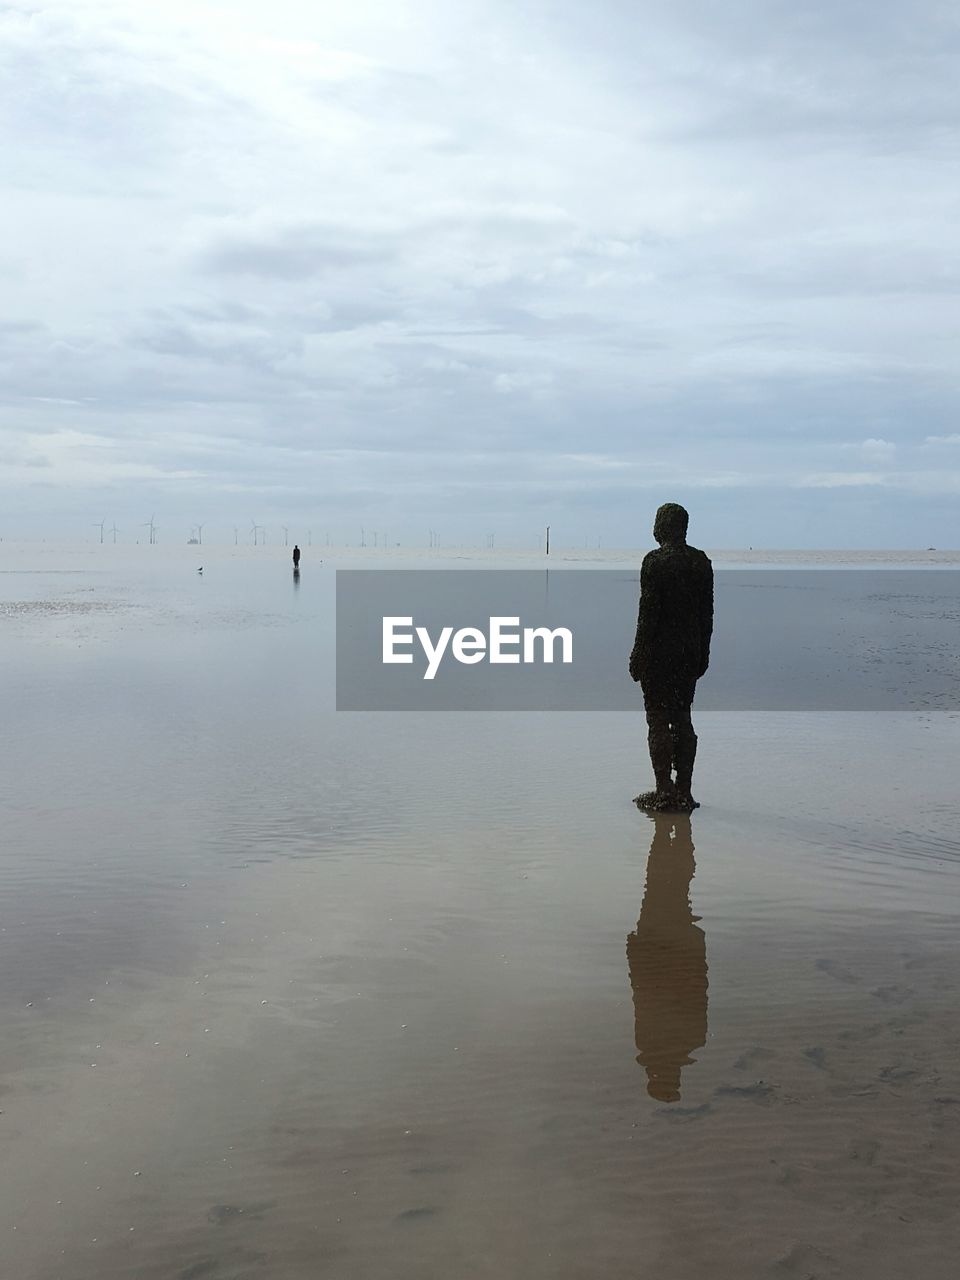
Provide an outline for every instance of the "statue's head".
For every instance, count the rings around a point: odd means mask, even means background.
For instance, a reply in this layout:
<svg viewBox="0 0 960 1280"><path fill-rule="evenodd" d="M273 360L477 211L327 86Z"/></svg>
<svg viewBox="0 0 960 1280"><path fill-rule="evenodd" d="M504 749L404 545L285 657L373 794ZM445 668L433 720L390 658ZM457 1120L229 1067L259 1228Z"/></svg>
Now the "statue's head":
<svg viewBox="0 0 960 1280"><path fill-rule="evenodd" d="M653 531L654 538L659 544L670 543L681 543L685 541L689 518L687 511L681 505L674 503L667 503L660 506L656 514Z"/></svg>

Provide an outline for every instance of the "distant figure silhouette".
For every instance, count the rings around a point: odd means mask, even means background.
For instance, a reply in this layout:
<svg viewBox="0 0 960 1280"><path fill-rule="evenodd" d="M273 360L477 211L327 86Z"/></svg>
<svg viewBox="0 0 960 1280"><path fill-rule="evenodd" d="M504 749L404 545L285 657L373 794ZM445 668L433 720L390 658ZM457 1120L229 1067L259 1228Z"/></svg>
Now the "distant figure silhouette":
<svg viewBox="0 0 960 1280"><path fill-rule="evenodd" d="M301 553L298 545L295 545L293 552L293 565L296 570L299 566Z"/></svg>
<svg viewBox="0 0 960 1280"><path fill-rule="evenodd" d="M697 679L707 671L713 623L713 569L707 555L686 543L688 512L680 505L668 502L657 510L653 533L660 546L643 559L640 577L640 596L636 637L629 661L630 676L641 684L648 726L648 743L657 789L637 796L635 803L642 809L687 812L698 806L690 794L697 742L690 715Z"/></svg>
<svg viewBox="0 0 960 1280"><path fill-rule="evenodd" d="M648 858L645 891L636 930L628 936L626 947L634 1005L637 1062L646 1069L648 1095L664 1103L681 1099L681 1068L694 1062L692 1052L706 1044L708 989L705 936L692 911L689 894L695 867L690 818L686 814L651 814L655 829Z"/></svg>

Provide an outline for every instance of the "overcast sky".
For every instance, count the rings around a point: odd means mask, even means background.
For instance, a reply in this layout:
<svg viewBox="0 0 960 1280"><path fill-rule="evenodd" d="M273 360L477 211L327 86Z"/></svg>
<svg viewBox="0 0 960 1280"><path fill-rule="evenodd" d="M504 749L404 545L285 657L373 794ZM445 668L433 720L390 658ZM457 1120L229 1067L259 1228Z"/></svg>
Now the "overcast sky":
<svg viewBox="0 0 960 1280"><path fill-rule="evenodd" d="M705 546L960 546L957 104L960 17L946 2L887 0L594 0L224 0L6 0L0 12L0 534L93 536L92 520L116 521L127 539L152 514L171 541L202 519L223 535L254 520L356 540L361 524L411 544L438 528L446 541L529 543L548 521L559 544L646 545L654 506L675 499L691 507L691 540Z"/></svg>

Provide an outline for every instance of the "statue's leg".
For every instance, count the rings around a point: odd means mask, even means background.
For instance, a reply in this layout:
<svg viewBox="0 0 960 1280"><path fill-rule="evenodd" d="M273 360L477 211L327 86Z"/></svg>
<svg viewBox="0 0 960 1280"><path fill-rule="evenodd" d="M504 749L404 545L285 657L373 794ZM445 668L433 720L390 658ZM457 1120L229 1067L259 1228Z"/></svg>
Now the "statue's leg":
<svg viewBox="0 0 960 1280"><path fill-rule="evenodd" d="M693 728L689 706L675 712L671 724L672 750L672 760L676 775L676 789L680 798L691 801L692 777L696 755L698 738Z"/></svg>
<svg viewBox="0 0 960 1280"><path fill-rule="evenodd" d="M671 763L673 771L677 773L680 768L683 755L684 742L689 715L685 715L683 708L673 708L670 713Z"/></svg>
<svg viewBox="0 0 960 1280"><path fill-rule="evenodd" d="M638 807L651 810L664 810L675 808L675 790L671 775L673 747L669 716L669 712L663 707L648 704L646 711L648 727L648 745L655 778L656 789L636 797Z"/></svg>
<svg viewBox="0 0 960 1280"><path fill-rule="evenodd" d="M648 745L655 778L657 792L667 792L672 790L671 772L673 759L673 740L668 711L658 709L647 713L648 729Z"/></svg>

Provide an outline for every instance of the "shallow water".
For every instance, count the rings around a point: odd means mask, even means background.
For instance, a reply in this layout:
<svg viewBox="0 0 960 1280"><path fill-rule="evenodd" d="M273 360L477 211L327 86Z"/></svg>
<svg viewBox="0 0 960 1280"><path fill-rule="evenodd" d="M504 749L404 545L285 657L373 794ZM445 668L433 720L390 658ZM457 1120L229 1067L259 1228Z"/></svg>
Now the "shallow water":
<svg viewBox="0 0 960 1280"><path fill-rule="evenodd" d="M307 561L296 589L283 557L207 553L203 577L185 555L141 549L50 563L2 549L0 575L6 718L0 753L5 838L0 856L0 1168L5 1273L27 1280L367 1277L572 1277L953 1276L960 1112L957 718L948 713L701 713L696 812L689 823L653 822L628 802L649 781L641 714L334 714L331 567Z"/></svg>

